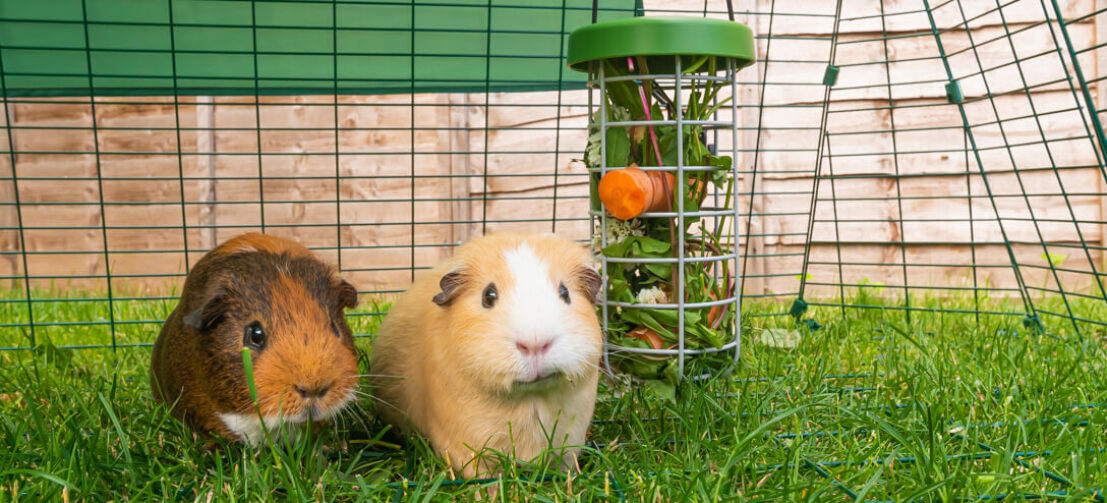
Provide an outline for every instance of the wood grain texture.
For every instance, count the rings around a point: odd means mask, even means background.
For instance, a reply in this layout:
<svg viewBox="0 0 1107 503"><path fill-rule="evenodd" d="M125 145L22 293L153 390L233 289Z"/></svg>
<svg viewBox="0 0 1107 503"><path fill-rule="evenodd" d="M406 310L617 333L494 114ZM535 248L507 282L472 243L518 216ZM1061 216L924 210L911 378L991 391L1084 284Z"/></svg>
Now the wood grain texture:
<svg viewBox="0 0 1107 503"><path fill-rule="evenodd" d="M95 136L91 106L79 99L11 99L1 120L12 125L13 146L0 134L2 151L15 150L30 275L36 287L69 284L102 289L103 278L65 280L64 276L119 275L114 284L168 289L207 250L236 233L261 230L263 211L266 232L299 240L342 268L362 290L390 292L408 285L414 269L429 267L484 230L550 230L579 240L588 237L586 173L570 161L582 157L586 139L588 93L574 92L468 93L372 96L294 96L254 97L96 98ZM811 224L811 274L820 281L903 283L904 257L910 285L971 285L974 255L978 282L1006 288L1015 284L1003 238L1048 245L1015 246L1020 264L1043 265L1045 250L1066 255L1065 266L1082 271L1105 266L1107 185L1086 132L1083 97L1073 94L1053 35L1037 2L1015 2L994 13L995 2L972 0L942 4L934 13L950 66L966 99L964 109L979 156L971 152L959 109L945 100L945 72L925 13L888 16L883 26L873 13L915 11L918 1L844 1L835 61L842 69L824 107L822 79L831 47L834 2L760 0L738 3L737 17L755 30L760 61L739 73L737 146L724 137L717 148L737 147L741 182L739 199L747 295L794 292ZM10 155L0 157L0 277L22 274ZM1091 48L1104 40L1105 13L1068 27L1074 46ZM702 0L651 0L644 3L648 12L704 11ZM1104 0L1061 2L1066 20L1104 7ZM1088 79L1101 74L1106 51L1100 48L1079 57ZM1085 288L1091 275L1076 273L1062 277L1065 288ZM707 2L712 17L725 17L725 0ZM1079 251L1056 246L1092 244L1092 263ZM1102 109L1105 82L1099 80L1092 91ZM1053 281L1027 267L1028 282ZM102 223L108 227L108 256L103 253ZM834 295L836 289L814 286L812 293ZM965 32L958 4L972 21Z"/></svg>

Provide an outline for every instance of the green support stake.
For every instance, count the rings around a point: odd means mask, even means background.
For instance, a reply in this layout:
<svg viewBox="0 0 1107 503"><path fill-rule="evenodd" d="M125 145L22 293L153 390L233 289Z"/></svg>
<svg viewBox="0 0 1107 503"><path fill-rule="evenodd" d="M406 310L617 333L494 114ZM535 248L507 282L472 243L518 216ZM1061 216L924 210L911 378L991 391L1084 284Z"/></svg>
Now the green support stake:
<svg viewBox="0 0 1107 503"><path fill-rule="evenodd" d="M1036 333L1041 334L1045 332L1044 326L1039 316L1035 314L1025 317L1022 321L1023 326L1027 329L1035 332Z"/></svg>
<svg viewBox="0 0 1107 503"><path fill-rule="evenodd" d="M801 298L797 298L793 303L789 311L790 315L798 320L808 309L808 305L805 300Z"/></svg>

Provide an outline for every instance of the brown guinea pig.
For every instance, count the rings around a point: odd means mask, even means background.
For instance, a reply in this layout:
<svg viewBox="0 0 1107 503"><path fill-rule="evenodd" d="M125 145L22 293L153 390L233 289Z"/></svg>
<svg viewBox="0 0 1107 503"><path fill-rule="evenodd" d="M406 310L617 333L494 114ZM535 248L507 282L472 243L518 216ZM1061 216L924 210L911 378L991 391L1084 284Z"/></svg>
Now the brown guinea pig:
<svg viewBox="0 0 1107 503"><path fill-rule="evenodd" d="M563 463L569 466L584 440L594 409L602 344L601 331L593 304L601 282L588 252L580 245L554 235L502 234L480 237L461 246L453 256L416 280L413 286L394 302L373 345L371 378L380 416L403 431L413 428L427 436L434 448L469 478L492 471L488 460L478 455L484 447L528 461L547 448L561 449Z"/></svg>
<svg viewBox="0 0 1107 503"><path fill-rule="evenodd" d="M151 386L155 400L173 405L172 414L198 433L212 433L254 445L265 437L258 410L264 418L265 428L273 431L278 424L293 425L332 418L353 399L358 378L357 360L351 331L344 318L344 309L357 306L357 289L337 276L334 268L317 260L307 248L289 240L253 233L235 237L203 256L187 277L180 301L163 326L152 352ZM258 406L255 410L247 383L242 356L243 347L250 349Z"/></svg>

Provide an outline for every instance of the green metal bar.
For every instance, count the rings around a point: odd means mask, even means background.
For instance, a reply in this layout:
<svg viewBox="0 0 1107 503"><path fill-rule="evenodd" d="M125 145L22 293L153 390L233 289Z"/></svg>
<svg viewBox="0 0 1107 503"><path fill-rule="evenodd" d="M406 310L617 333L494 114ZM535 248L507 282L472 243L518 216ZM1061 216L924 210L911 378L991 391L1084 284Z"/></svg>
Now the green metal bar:
<svg viewBox="0 0 1107 503"><path fill-rule="evenodd" d="M922 306L911 308L915 312L919 313L942 314L960 314L971 315L980 314L994 316L1021 316L1025 314L1024 312L1014 311L994 311L990 310L982 311L965 309L947 308L934 308ZM869 304L847 303L838 303L815 301L811 301L807 304L812 307L832 307L836 308L840 306L850 309L872 310L883 311L903 311L907 309L903 306L881 304L873 305Z"/></svg>
<svg viewBox="0 0 1107 503"><path fill-rule="evenodd" d="M191 265L188 242L188 228L187 209L184 182L184 173L183 169L184 159L182 154L183 146L181 135L180 106L180 95L176 93L178 87L177 76L176 37L174 29L170 28L169 33L171 65L173 77L173 89L174 123L177 157L179 194L181 210L181 222L182 244L184 250L184 265L186 274L190 271ZM174 7L173 0L167 0L167 10L169 25L173 26L173 17Z"/></svg>
<svg viewBox="0 0 1107 503"><path fill-rule="evenodd" d="M1084 254L1094 274L1096 274L1096 266L1085 238L1063 180L1060 174L1056 169L1056 162L1049 144L1046 139L1043 125L1039 116L1031 94L1027 92L1026 97L1041 139L1051 164L1054 168L1053 172L1070 217L1073 228L1083 248ZM1097 161L1100 165L1100 173L1107 178L1107 173L1103 167L1103 160L1096 146L1094 139L1083 118L1083 114L1079 114L1086 130L1084 139L1089 141ZM1014 42L1008 37L1008 43L1013 55L1016 55L1016 66L1023 86L1027 85L1025 74L1022 65L1018 60ZM1052 52L1056 54L1058 59L1063 61L1063 56L1052 25L1047 23L1055 47ZM1100 290L1101 299L1107 302L1107 293L1101 281L1096 281L1096 286ZM1006 18L1001 9L1000 14L1005 32L1009 30ZM1074 102L1079 103L1077 96L1070 82L1069 86ZM1049 16L1044 4L1040 2L1043 15L1048 20ZM1046 254L1051 267L1056 267L1050 259L1047 251ZM1061 281L1057 276L1058 287ZM1063 294L1062 299L1066 298Z"/></svg>
<svg viewBox="0 0 1107 503"><path fill-rule="evenodd" d="M941 286L917 285L912 287L917 290L944 291L958 292L959 291L971 291L972 287L950 286ZM868 288L873 288L874 284L862 283L841 283L823 282L812 280L808 284L820 286L839 286L859 289ZM1014 288L994 287L990 287L985 289L990 292L1017 292L1018 290ZM905 311L906 307L900 305ZM814 301L810 304L814 305Z"/></svg>
<svg viewBox="0 0 1107 503"><path fill-rule="evenodd" d="M560 86L563 82L565 65L558 65L558 77L559 85L557 93L557 115L555 124L554 151L560 151L561 129L562 125L561 118L563 112L561 107L563 97L563 93ZM557 234L557 212L560 166L560 156L555 154L553 161L554 167L551 221L551 233ZM558 60L564 59L565 43L566 8L567 0L562 0L559 41ZM486 122L485 127L491 126Z"/></svg>
<svg viewBox="0 0 1107 503"><path fill-rule="evenodd" d="M1065 24L1073 24L1082 22L1086 20L1091 19L1100 14L1107 12L1107 8L1093 10L1093 11L1087 14L1080 16L1078 16L1064 23L1062 11L1054 4L1055 12L1059 13L1058 18L1058 22Z"/></svg>
<svg viewBox="0 0 1107 503"><path fill-rule="evenodd" d="M262 126L260 111L260 74L258 60L258 49L256 0L250 0L251 18L253 78L255 122L256 128L258 188L259 200L259 221L262 234L266 230L264 194L263 147L261 134Z"/></svg>
<svg viewBox="0 0 1107 503"><path fill-rule="evenodd" d="M800 276L798 300L803 302L806 289L811 242L818 199L820 177L824 146L828 141L825 135L827 128L827 120L832 86L824 84L823 108L820 119L819 138L813 175L811 204L808 212L807 237L804 252L804 259ZM834 65L838 41L841 7L841 0L836 2L836 12L828 58L828 65Z"/></svg>
<svg viewBox="0 0 1107 503"><path fill-rule="evenodd" d="M752 169L749 173L750 177L750 193L747 211L748 218L747 223L747 234L742 253L741 280L742 288L739 294L744 296L746 280L751 277L757 277L748 274L749 260L751 256L750 247L752 241L750 231L753 226L754 191L757 184L761 158L762 130L765 108L765 84L768 74L769 63L767 61L762 64L758 100L756 130L752 160ZM766 41L766 57L770 54L773 40L773 31L776 8L776 0L770 0ZM738 159L733 159L733 163L738 163ZM734 205L739 206L737 199ZM737 122L739 118L731 118ZM737 101L737 96L731 98ZM737 142L738 138L732 140Z"/></svg>
<svg viewBox="0 0 1107 503"><path fill-rule="evenodd" d="M962 49L948 53L946 57L954 57L972 50L973 45L978 48L997 42L1004 40L1008 35L998 35L998 36L986 39L985 39ZM1028 31L1038 27L1048 25L1048 20L1045 20L1036 22L1029 23L1018 29L1011 31L1012 34L1016 34Z"/></svg>
<svg viewBox="0 0 1107 503"><path fill-rule="evenodd" d="M822 140L826 145L826 164L830 175L831 203L834 227L834 246L837 259L837 263L839 298L846 299L845 284L841 241L842 242L838 209L838 200L833 169L833 157L831 153L831 139L824 134ZM813 211L808 217L812 230L817 222ZM849 320L844 304L840 309L840 314L844 320ZM807 281L806 269L801 277L801 281ZM809 266L812 262L809 256L805 256L805 261ZM810 196L817 199L820 194L816 191ZM807 236L807 243L813 243L812 236ZM828 109L831 103L827 100Z"/></svg>
<svg viewBox="0 0 1107 503"><path fill-rule="evenodd" d="M1090 112L1088 116L1094 129L1094 135L1089 132L1089 136L1093 142L1093 149L1100 164L1100 173L1103 180L1107 183L1107 168L1104 157L1107 153L1107 137L1104 132L1103 124L1096 110L1095 102L1091 95L1088 82L1081 66L1068 30L1069 23L1065 22L1063 13L1056 1L1052 1L1053 8L1057 15L1057 22L1070 55L1070 60L1081 88L1081 94L1084 100L1084 104ZM1089 17L1105 12L1107 8L1096 10ZM1083 113L1081 113L1086 132L1088 129L1088 125ZM1084 16L1074 22L1080 22L1088 16ZM1070 83L1070 88L1075 96L1076 92ZM1107 301L1107 293L1104 293L1104 300ZM1096 80L1107 78L1107 76L1103 76ZM1101 290L1103 287L1101 281L1100 283Z"/></svg>
<svg viewBox="0 0 1107 503"><path fill-rule="evenodd" d="M987 176L966 112L963 101L958 101L956 105L964 126L966 137L972 146L974 157L987 192L990 196L993 192ZM1019 286L1020 295L1028 314L1034 316L1034 308L1025 287L1023 278L1002 221L999 221L999 225L1016 280ZM942 59L943 65L950 82L956 82L946 55L934 17L929 4L929 0L923 0L934 39ZM999 219L999 211L994 198L990 198L994 214Z"/></svg>
<svg viewBox="0 0 1107 503"><path fill-rule="evenodd" d="M882 42L885 63L884 67L887 86L886 90L889 107L889 124L891 131L892 151L899 152L897 138L894 102L892 96L892 90L890 62L891 55L888 48L887 39ZM903 197L900 180L899 153L892 155L897 207L898 231L903 241L907 241L906 232L904 225ZM899 245L901 260L903 264L902 273L904 304L906 308L905 315L905 324L911 326L911 308L910 287L908 279L906 245ZM886 17L884 15L884 5L882 1L880 5L882 34L887 35Z"/></svg>
<svg viewBox="0 0 1107 503"><path fill-rule="evenodd" d="M338 54L339 50L338 35L339 31L338 14L338 4L333 2L331 7L332 49L332 70L334 99L333 100L333 113L334 131L333 140L335 145L334 154L335 167L334 172L335 194L335 230L338 249L336 253L336 267L340 275L343 269L342 264L343 255L342 250L342 215L341 206L342 198L341 153L341 144L339 114L339 69ZM413 23L411 29L415 28ZM415 126L414 122L410 125Z"/></svg>
<svg viewBox="0 0 1107 503"><path fill-rule="evenodd" d="M1079 316L1070 316L1063 313L1059 313L1044 309L1039 309L1039 312L1045 314L1057 317L1071 320L1074 322L1080 322L1098 326L1107 326L1107 321L1086 318Z"/></svg>
<svg viewBox="0 0 1107 503"><path fill-rule="evenodd" d="M491 43L491 26L492 22L491 11L491 4L492 0L487 0L488 10L488 14L486 20L486 31L485 35L486 43L485 74L485 94L483 132L483 153L482 162L483 166L482 191L483 200L481 208L482 212L481 225L481 230L482 234L487 234L487 216L488 172L489 164L488 160L489 146L489 131L487 127L489 124L489 110L488 106L491 88L489 82L491 71L490 60L487 55L490 51Z"/></svg>
<svg viewBox="0 0 1107 503"><path fill-rule="evenodd" d="M998 125L1010 162L1013 166L1017 166L1017 161L1008 139L1006 131L1002 124ZM966 27L966 34L970 43L973 44L973 36L964 12L963 6L958 3L958 8ZM1037 221L1033 221L1034 227L1044 252L1049 256L1049 250L1045 243L1045 240ZM1023 85L1023 89L1033 111L1033 105L1032 100L1025 77L1021 71L1020 66L1020 80ZM1026 190L1020 173L1016 171L1015 176L1021 192L1025 194ZM1036 218L1033 206L1030 202L1029 198L1023 198L1027 209L1032 218ZM978 67L983 67L980 58L979 53L974 45L973 54ZM1000 114L994 100L989 100L994 115L998 118ZM1040 136L1048 151L1048 145L1046 141L1044 131L1041 130L1040 121L1038 124ZM1060 288L1061 282L1060 278L1054 269L1052 274L1055 281ZM1072 310L1066 297L1062 293L1062 299L1070 313ZM983 84L987 93L991 96L990 86L985 78ZM1004 19L1002 9L997 0L997 9L1001 18ZM1050 153L1050 162L1051 166L1056 167L1056 163L1054 162ZM1080 335L1079 327L1074 323L1073 325L1076 330L1078 335ZM1017 60L1017 52L1012 54ZM1052 268L1052 261L1049 261ZM1018 267L1017 260L1016 267Z"/></svg>
<svg viewBox="0 0 1107 503"><path fill-rule="evenodd" d="M926 9L919 9L894 12L890 13L884 12L882 7L880 14L876 14L864 16L857 16L845 18L842 18L842 22L849 22L873 19L878 18L884 18L917 14L926 12ZM939 8L942 6L940 5L934 8ZM947 2L954 0L947 0Z"/></svg>
<svg viewBox="0 0 1107 503"><path fill-rule="evenodd" d="M111 346L113 353L117 350L116 324L113 298L113 290L107 228L107 216L104 198L101 158L99 145L100 141L98 129L95 99L90 97L88 103L91 113L91 129L95 154L100 217L106 288L108 298L109 326L111 341ZM86 51L86 63L88 70L88 81L89 89L95 88L92 72L93 67L91 52ZM87 0L81 0L83 20L88 21L88 11ZM84 24L84 36L86 47L91 47L88 25Z"/></svg>
<svg viewBox="0 0 1107 503"><path fill-rule="evenodd" d="M29 342L31 347L37 346L36 333L36 326L33 305L33 296L30 284L30 271L28 267L26 239L25 234L18 175L15 141L12 125L14 115L10 109L10 99L6 98L6 81L4 69L3 50L4 45L0 44L0 97L3 101L4 113L5 131L9 147L8 155L10 162L12 191L17 222L19 239L19 249L21 253L22 279L28 323L27 325Z"/></svg>
<svg viewBox="0 0 1107 503"><path fill-rule="evenodd" d="M409 237L411 245L415 243L415 204L414 199L415 193L416 151L415 130L412 129L409 134L410 149L411 153L409 160L410 185L409 196L411 200L409 204L409 217L411 223L409 227ZM409 117L409 125L414 128L416 124L415 91L416 67L415 63L416 41L416 35L413 30L409 36L409 42L412 53L409 68L410 85L409 94L410 98ZM408 258L411 266L410 278L413 283L415 279L415 248L412 247ZM417 26L417 20L415 4L413 2L409 11L411 27ZM486 101L485 105L487 111L487 98L488 90L486 81ZM489 17L492 11L489 7ZM485 148L487 148L487 138Z"/></svg>

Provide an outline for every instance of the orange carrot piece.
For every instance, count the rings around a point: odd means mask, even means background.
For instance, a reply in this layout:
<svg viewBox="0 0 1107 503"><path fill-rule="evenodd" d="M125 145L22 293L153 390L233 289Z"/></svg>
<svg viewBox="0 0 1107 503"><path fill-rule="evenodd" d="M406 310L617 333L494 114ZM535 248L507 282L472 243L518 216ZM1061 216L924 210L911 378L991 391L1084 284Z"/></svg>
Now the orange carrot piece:
<svg viewBox="0 0 1107 503"><path fill-rule="evenodd" d="M629 167L608 172L600 181L598 188L599 197L610 214L619 219L624 220L634 218L644 212L657 211L665 211L671 207L670 200L666 193L671 194L675 183L675 176L670 173L655 171L644 171L633 165Z"/></svg>

